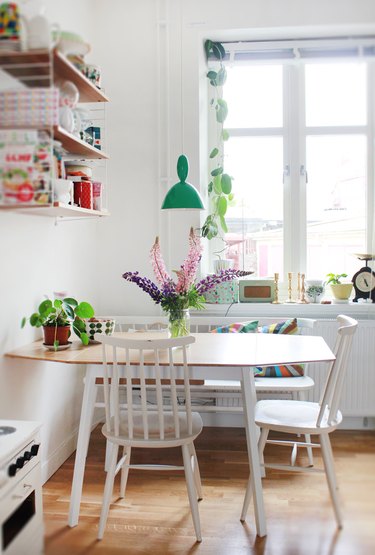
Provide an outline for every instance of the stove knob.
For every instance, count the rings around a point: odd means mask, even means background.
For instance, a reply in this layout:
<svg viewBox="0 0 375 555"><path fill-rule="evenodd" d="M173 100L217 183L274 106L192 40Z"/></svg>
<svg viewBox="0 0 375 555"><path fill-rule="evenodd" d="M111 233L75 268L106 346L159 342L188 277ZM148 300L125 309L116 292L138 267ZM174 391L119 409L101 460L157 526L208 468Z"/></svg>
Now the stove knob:
<svg viewBox="0 0 375 555"><path fill-rule="evenodd" d="M23 456L25 460L25 461L29 461L30 460L32 456L31 451L25 451L23 455Z"/></svg>
<svg viewBox="0 0 375 555"><path fill-rule="evenodd" d="M16 463L16 467L20 469L23 467L25 462L24 457L19 457L18 459L17 457Z"/></svg>
<svg viewBox="0 0 375 555"><path fill-rule="evenodd" d="M15 464L11 464L8 468L8 475L11 477L15 476L15 475L17 471L17 465Z"/></svg>
<svg viewBox="0 0 375 555"><path fill-rule="evenodd" d="M31 448L31 456L36 456L38 453L40 445L38 444L33 444Z"/></svg>

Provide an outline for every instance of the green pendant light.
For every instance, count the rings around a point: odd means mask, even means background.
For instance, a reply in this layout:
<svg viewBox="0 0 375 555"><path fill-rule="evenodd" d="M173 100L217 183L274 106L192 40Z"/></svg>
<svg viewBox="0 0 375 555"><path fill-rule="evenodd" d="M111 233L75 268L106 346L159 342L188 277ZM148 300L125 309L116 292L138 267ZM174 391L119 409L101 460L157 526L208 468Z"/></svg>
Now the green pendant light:
<svg viewBox="0 0 375 555"><path fill-rule="evenodd" d="M180 209L203 210L204 206L200 195L194 186L186 182L188 171L188 158L184 155L180 155L177 164L177 173L180 181L173 186L168 192L161 207L163 209Z"/></svg>

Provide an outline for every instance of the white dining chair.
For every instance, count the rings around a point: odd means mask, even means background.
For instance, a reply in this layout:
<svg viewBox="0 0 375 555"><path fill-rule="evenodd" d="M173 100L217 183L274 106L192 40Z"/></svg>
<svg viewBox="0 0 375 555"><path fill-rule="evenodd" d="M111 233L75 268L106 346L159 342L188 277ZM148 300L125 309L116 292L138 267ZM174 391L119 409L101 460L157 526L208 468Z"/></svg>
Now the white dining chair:
<svg viewBox="0 0 375 555"><path fill-rule="evenodd" d="M184 470L195 533L198 543L202 540L198 507L198 502L202 497L200 474L193 440L202 432L202 419L198 413L192 412L189 377L189 369L187 365L187 346L196 341L192 336L173 339L162 339L122 338L102 335L98 337L103 345L105 421L102 432L112 447L105 485L99 527L98 538L102 540L109 511L115 475L121 470L120 497L124 497L129 469L154 470ZM144 448L170 448L178 446L182 449L183 466L146 464L131 464L131 447ZM178 404L176 381L183 380L184 393L186 401L182 406ZM138 354L139 366L130 365L130 351L134 348ZM174 362L174 354L177 348L184 364L176 366ZM119 446L123 447L123 451L118 462ZM120 401L125 387L125 403ZM154 402L148 403L148 397L151 393ZM125 364L117 364L121 359Z"/></svg>
<svg viewBox="0 0 375 555"><path fill-rule="evenodd" d="M263 460L263 451L267 443L279 445L294 445L296 440L267 440L270 430L290 434L311 434L319 436L320 443L298 443L302 447L321 448L324 467L324 470L293 465L275 464L265 464L266 467L281 470L298 471L325 472L338 526L342 528L342 518L337 491L337 487L332 450L329 435L342 422L342 415L338 408L353 337L358 325L357 321L341 314L337 319L339 327L335 344L333 351L336 359L330 366L325 385L319 403L296 400L261 400L256 403L255 410L255 420L261 431L258 447L260 459ZM241 520L244 522L252 494L250 479L248 483L241 516Z"/></svg>

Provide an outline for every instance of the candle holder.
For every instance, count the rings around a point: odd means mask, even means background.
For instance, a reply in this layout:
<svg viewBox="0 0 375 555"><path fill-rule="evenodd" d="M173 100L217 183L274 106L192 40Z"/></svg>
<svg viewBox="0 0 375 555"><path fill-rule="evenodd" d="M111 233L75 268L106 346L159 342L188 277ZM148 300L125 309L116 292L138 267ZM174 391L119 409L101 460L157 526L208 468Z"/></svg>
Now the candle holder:
<svg viewBox="0 0 375 555"><path fill-rule="evenodd" d="M309 302L305 297L305 275L303 272L301 275L301 295L299 301L298 299L298 303L303 304L309 304Z"/></svg>
<svg viewBox="0 0 375 555"><path fill-rule="evenodd" d="M272 304L281 304L279 300L279 285L278 287L279 279L279 273L275 273L274 275L275 291L275 298L273 302L272 300Z"/></svg>
<svg viewBox="0 0 375 555"><path fill-rule="evenodd" d="M289 304L296 303L296 301L292 299L292 272L288 272L288 299L284 302Z"/></svg>

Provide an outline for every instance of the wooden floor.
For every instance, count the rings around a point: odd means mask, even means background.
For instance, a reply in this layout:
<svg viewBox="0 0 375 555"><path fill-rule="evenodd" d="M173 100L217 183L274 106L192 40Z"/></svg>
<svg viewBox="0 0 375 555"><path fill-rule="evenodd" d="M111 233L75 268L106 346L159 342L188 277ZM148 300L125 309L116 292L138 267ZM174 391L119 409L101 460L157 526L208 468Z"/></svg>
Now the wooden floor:
<svg viewBox="0 0 375 555"><path fill-rule="evenodd" d="M99 427L92 434L86 469L83 500L79 525L71 530L67 525L67 519L74 458L74 454L44 486L43 499L44 504L46 555L129 554L187 554L237 555L241 554L304 555L373 555L375 551L375 432L336 432L331 435L344 516L344 529L337 531L332 508L324 475L283 473L270 470L263 482L268 535L262 539L256 537L252 505L244 525L239 520L248 473L244 430L236 428L206 428L196 442L202 478L204 499L199 504L203 539L201 544L196 543L190 513L184 477L179 473L130 471L126 498L112 504L104 538L100 543L96 539L104 480L103 462L105 445ZM154 450L134 450L134 462L161 460L161 452ZM267 446L268 462L287 458L287 449L277 446ZM180 461L180 450L164 451L164 462ZM321 465L320 450L315 450L316 464ZM301 453L300 462L305 460L305 455Z"/></svg>

